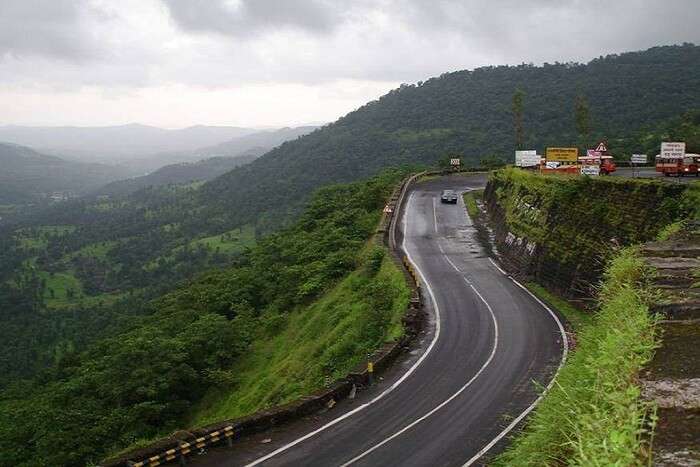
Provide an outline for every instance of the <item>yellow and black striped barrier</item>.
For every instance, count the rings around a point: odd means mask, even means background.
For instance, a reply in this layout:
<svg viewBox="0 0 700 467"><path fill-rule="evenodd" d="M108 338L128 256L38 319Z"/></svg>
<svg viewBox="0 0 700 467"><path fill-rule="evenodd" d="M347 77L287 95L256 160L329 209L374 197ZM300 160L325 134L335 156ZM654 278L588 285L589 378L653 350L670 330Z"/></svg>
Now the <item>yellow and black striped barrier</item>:
<svg viewBox="0 0 700 467"><path fill-rule="evenodd" d="M234 426L226 426L225 428L213 431L195 439L193 442L181 442L178 447L172 448L158 454L139 461L127 461L128 467L153 467L167 463L175 460L179 460L181 465L186 465L186 456L190 454L195 450L200 449L200 450L225 438L230 448L232 444L232 439L234 435Z"/></svg>

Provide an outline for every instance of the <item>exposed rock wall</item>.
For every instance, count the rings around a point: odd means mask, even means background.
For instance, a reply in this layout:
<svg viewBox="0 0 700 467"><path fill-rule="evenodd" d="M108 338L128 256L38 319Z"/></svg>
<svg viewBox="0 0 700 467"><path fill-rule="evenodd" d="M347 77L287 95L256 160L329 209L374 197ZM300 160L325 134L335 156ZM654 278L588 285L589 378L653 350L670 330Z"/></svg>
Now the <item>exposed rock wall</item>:
<svg viewBox="0 0 700 467"><path fill-rule="evenodd" d="M495 237L497 250L503 263L512 271L532 279L569 298L591 298L607 259L621 246L645 242L654 239L661 228L687 215L690 208L685 185L636 179L545 176L517 169L505 169L491 174L484 195Z"/></svg>

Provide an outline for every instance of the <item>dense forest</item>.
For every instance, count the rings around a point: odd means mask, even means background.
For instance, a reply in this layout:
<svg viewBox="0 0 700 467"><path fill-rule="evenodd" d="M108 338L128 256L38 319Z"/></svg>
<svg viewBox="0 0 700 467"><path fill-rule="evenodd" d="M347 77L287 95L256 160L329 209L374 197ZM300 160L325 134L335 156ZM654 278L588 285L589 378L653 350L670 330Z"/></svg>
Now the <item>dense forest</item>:
<svg viewBox="0 0 700 467"><path fill-rule="evenodd" d="M383 167L404 164L431 164L449 154L461 155L467 164L476 165L483 156L492 155L509 160L516 145L512 106L513 97L518 89L522 92L523 147L542 150L549 145L563 146L572 145L589 146L604 138L609 140L611 153L623 156L623 151L640 151L646 148L614 144L621 138L628 140L635 133L700 107L700 47L687 44L680 46L657 47L645 51L600 57L586 64L568 63L488 67L445 74L413 85L405 85L305 137L286 143L250 164L238 168L208 183L201 192L210 216L221 216L240 224L257 222L259 230L266 230L299 209L303 200L314 188L326 183L348 181L371 175ZM577 102L585 106L587 115L582 136L575 111Z"/></svg>
<svg viewBox="0 0 700 467"><path fill-rule="evenodd" d="M27 339L36 342L60 328L63 335L54 344L53 362L40 371L25 351L26 363L35 366L34 376L17 377L17 368L8 368L15 375L0 394L0 450L3 454L2 465L79 465L97 461L106 453L178 427L196 402L213 386L223 387L236 386L237 376L232 369L241 355L257 340L270 339L283 329L289 312L310 305L360 264L364 264L361 276L369 278L378 273L384 260L383 249L362 247L374 231L386 199L403 174L394 170L361 183L326 187L314 196L303 215L291 227L266 237L226 266L198 277L160 297L143 298L128 296L111 306L41 312L40 298L25 289L36 284L6 285L6 291L17 291L24 300L2 308L4 314L15 313L20 322L5 314L16 337L3 342L3 361L14 361L12 345ZM360 282L362 300L373 300L366 308L372 314L359 321L364 324L343 351L349 362L380 344L388 336L390 313L396 307L385 286L372 289L370 281ZM52 233L60 245L72 241L73 232ZM17 237L5 237L11 244L1 251L22 251ZM22 318L40 319L33 327L22 328ZM16 267L27 258L21 254L7 258ZM145 281L132 287L147 287ZM333 375L334 366L324 368ZM13 269L3 267L4 274Z"/></svg>

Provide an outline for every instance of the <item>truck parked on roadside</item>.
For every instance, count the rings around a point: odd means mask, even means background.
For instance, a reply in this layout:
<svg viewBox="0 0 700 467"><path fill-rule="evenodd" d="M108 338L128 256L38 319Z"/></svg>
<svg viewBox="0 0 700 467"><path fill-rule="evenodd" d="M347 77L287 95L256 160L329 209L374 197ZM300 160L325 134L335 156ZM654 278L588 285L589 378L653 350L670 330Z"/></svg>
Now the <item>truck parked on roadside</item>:
<svg viewBox="0 0 700 467"><path fill-rule="evenodd" d="M656 172L663 173L664 176L673 176L678 177L692 175L699 176L700 172L700 155L696 154L686 154L682 157L657 155L655 159Z"/></svg>

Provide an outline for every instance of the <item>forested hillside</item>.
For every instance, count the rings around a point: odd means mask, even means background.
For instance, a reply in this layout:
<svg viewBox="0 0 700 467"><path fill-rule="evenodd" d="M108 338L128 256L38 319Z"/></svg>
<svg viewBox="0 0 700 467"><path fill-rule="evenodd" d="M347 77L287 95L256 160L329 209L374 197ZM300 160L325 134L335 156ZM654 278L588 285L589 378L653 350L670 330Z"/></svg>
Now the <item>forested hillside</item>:
<svg viewBox="0 0 700 467"><path fill-rule="evenodd" d="M114 180L125 177L132 173L127 169L111 167L104 165L67 161L60 158L41 154L27 147L0 142L0 204L10 204L36 202L49 197L53 192L70 193L76 195Z"/></svg>
<svg viewBox="0 0 700 467"><path fill-rule="evenodd" d="M403 174L393 170L365 182L324 188L315 195L302 217L292 227L267 237L227 268L212 271L162 297L149 300L127 295L112 308L77 308L68 313L35 313L44 326L24 329L14 320L13 339L5 340L3 360L11 355L12 347L59 332L51 367L32 378L10 380L0 395L0 448L2 465L83 465L97 462L104 455L143 439L169 432L184 425L187 417L197 416L196 405L209 390L211 401L237 391L247 393L248 408L217 409L221 411L250 410L299 395L300 391L318 388L331 378L352 367L372 349L401 334L400 317L408 302L408 290L401 274L379 247L364 247L379 220L385 201ZM307 363L306 379L274 393L248 390L241 366L247 357L265 358L268 365L283 365L282 359L308 349L316 351L312 364ZM318 315L315 327L306 327L305 342L292 349L285 346L288 341L280 341L275 353L259 346L290 334L300 339L299 329L294 328L307 312ZM8 300L1 309L4 325L14 312L19 318L32 316L32 294L24 294L26 302ZM0 282L6 290L0 292L0 301L17 289L12 283ZM23 239L7 237L10 251ZM337 322L342 323L343 335L333 334ZM51 232L55 236L71 235L64 230ZM2 267L0 279L11 277ZM85 342L87 333L92 333L92 341ZM16 267L21 258L12 259Z"/></svg>
<svg viewBox="0 0 700 467"><path fill-rule="evenodd" d="M93 191L99 195L119 196L129 194L150 186L159 186L171 184L185 184L197 181L207 181L223 174L236 167L251 162L265 151L252 150L237 157L214 157L191 163L183 163L167 165L147 175L113 182Z"/></svg>
<svg viewBox="0 0 700 467"><path fill-rule="evenodd" d="M482 156L495 155L510 159L516 145L512 109L513 95L518 88L524 92L523 107L524 147L542 150L547 145L575 145L594 144L597 139L605 137L612 141L611 151L630 150L631 146L614 146L616 140L679 115L685 111L700 108L700 47L688 45L659 47L643 51L601 57L586 64L559 63L536 66L529 65L488 67L445 74L414 85L405 85L309 135L283 145L250 164L239 168L207 184L201 192L211 216L224 216L234 223L242 224L258 221L263 230L300 208L302 202L314 188L326 183L348 181L371 175L387 166L410 163L430 164L450 154L462 154L467 164L476 165ZM590 111L588 136L579 134L574 113L576 98L582 98Z"/></svg>

